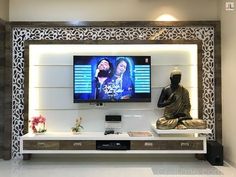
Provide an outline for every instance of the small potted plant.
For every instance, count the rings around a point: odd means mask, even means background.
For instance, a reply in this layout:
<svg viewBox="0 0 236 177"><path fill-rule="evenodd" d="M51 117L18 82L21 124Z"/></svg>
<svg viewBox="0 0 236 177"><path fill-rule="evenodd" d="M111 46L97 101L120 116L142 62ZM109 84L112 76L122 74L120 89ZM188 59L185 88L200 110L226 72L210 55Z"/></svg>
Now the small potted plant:
<svg viewBox="0 0 236 177"><path fill-rule="evenodd" d="M73 126L72 128L72 132L75 134L81 133L80 132L82 128L83 130L83 126L81 124L82 118L80 117L81 118L77 118L75 124L74 128Z"/></svg>
<svg viewBox="0 0 236 177"><path fill-rule="evenodd" d="M31 129L31 132L37 134L41 134L46 132L46 118L44 116L40 115L39 116L35 116L30 119L29 122L30 124L29 125Z"/></svg>

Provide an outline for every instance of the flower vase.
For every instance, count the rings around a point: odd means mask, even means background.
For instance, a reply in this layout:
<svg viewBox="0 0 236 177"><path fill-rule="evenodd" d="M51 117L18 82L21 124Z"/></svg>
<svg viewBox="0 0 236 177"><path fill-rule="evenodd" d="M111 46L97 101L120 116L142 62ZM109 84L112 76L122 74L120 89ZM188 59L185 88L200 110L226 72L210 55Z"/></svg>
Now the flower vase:
<svg viewBox="0 0 236 177"><path fill-rule="evenodd" d="M79 132L73 131L71 132L75 135L77 135L81 134L80 130Z"/></svg>
<svg viewBox="0 0 236 177"><path fill-rule="evenodd" d="M47 132L36 132L33 134L38 135L43 135Z"/></svg>

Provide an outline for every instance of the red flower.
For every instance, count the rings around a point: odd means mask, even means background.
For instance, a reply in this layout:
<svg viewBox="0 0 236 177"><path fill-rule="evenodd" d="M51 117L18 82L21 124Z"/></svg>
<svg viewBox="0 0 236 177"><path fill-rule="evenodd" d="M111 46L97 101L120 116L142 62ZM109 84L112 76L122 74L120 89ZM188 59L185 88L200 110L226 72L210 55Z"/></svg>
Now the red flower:
<svg viewBox="0 0 236 177"><path fill-rule="evenodd" d="M37 132L36 125L37 127L39 123L40 123L44 125L44 129L45 127L46 118L41 115L40 116L36 116L32 117L30 121L29 120L30 126L30 127L35 134Z"/></svg>

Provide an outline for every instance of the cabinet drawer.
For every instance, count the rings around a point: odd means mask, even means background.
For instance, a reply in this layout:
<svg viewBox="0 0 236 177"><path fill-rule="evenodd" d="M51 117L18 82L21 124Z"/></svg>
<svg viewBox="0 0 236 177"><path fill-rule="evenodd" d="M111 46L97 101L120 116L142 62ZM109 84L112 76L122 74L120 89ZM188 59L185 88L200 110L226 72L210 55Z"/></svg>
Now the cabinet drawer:
<svg viewBox="0 0 236 177"><path fill-rule="evenodd" d="M157 140L155 141L131 141L131 150L202 150L204 149L203 144L203 140Z"/></svg>
<svg viewBox="0 0 236 177"><path fill-rule="evenodd" d="M60 150L95 150L96 148L96 142L94 141L88 141L84 140L86 141L72 140L66 140L64 141L60 141Z"/></svg>
<svg viewBox="0 0 236 177"><path fill-rule="evenodd" d="M59 141L51 140L24 140L23 143L23 149L26 150L59 150Z"/></svg>
<svg viewBox="0 0 236 177"><path fill-rule="evenodd" d="M131 150L156 150L157 148L157 141L131 141Z"/></svg>

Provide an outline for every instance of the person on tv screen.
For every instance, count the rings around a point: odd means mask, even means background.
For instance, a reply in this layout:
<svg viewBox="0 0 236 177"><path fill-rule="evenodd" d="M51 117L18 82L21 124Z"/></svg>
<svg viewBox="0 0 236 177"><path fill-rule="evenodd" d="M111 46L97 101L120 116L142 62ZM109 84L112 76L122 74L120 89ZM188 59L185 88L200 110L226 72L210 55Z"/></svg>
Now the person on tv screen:
<svg viewBox="0 0 236 177"><path fill-rule="evenodd" d="M106 58L103 58L98 62L97 67L95 74L94 87L94 99L101 99L102 97L101 93L102 91L103 86L106 80L111 78L113 74L113 66L111 62Z"/></svg>
<svg viewBox="0 0 236 177"><path fill-rule="evenodd" d="M113 77L109 80L107 80L103 87L104 99L117 100L124 99L128 99L132 97L133 91L133 85L132 80L130 76L130 65L128 59L125 57L117 57L116 62L116 66L115 71Z"/></svg>

